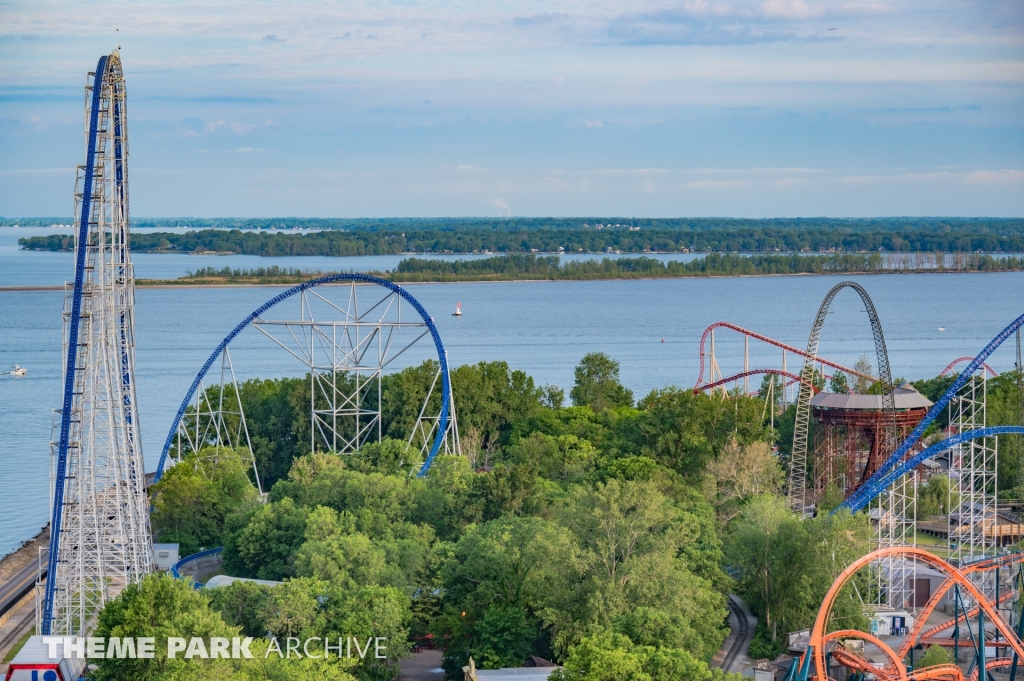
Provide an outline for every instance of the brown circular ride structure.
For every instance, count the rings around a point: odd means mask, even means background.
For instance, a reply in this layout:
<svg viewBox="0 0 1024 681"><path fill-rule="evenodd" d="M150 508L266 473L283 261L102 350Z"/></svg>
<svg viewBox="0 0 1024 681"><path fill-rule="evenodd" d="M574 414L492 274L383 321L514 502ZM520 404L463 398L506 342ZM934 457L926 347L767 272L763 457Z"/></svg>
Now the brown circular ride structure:
<svg viewBox="0 0 1024 681"><path fill-rule="evenodd" d="M893 413L884 409L882 395L866 394L846 394L821 392L811 398L811 413L815 426L814 469L815 497L819 495L831 482L847 497L873 474L892 452L886 451L886 429L893 427ZM904 384L893 391L897 434L889 442L901 441L923 419L932 403L908 384Z"/></svg>

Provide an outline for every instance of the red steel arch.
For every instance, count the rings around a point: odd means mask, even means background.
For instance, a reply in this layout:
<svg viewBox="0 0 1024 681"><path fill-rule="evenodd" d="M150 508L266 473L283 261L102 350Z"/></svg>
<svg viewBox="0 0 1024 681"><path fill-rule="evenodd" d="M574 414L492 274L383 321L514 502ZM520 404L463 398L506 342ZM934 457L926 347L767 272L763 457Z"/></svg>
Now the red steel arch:
<svg viewBox="0 0 1024 681"><path fill-rule="evenodd" d="M700 386L693 389L694 394L704 391L713 389L741 379L748 376L763 374L772 374L782 376L791 379L786 385L790 385L801 380L799 376L792 373L774 369L755 369L731 376L712 383L708 383ZM813 389L817 392L817 389Z"/></svg>
<svg viewBox="0 0 1024 681"><path fill-rule="evenodd" d="M780 348L788 352L792 352L802 357L807 357L806 351L784 343L750 330L728 322L718 322L707 327L702 336L700 343L700 367L698 379L694 387L696 391L702 385L704 372L705 344L708 337L715 328L727 328L739 333ZM815 362L844 372L853 376L862 377L875 383L878 379L870 375L861 373L842 365L820 357L815 356Z"/></svg>
<svg viewBox="0 0 1024 681"><path fill-rule="evenodd" d="M944 376L952 372L953 367L959 363L972 361L975 357L966 356L957 358L943 369L940 375ZM988 371L993 378L999 375L990 366L983 362L982 366L984 370Z"/></svg>

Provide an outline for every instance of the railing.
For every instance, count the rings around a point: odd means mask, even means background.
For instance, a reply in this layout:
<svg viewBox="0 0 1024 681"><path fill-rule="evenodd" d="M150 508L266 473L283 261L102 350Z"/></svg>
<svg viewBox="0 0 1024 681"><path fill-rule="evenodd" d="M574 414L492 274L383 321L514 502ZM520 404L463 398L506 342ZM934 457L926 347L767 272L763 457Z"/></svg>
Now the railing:
<svg viewBox="0 0 1024 681"><path fill-rule="evenodd" d="M212 566L220 563L220 555L223 551L225 547L217 547L212 549L204 550L181 559L170 568L170 574L176 579L182 579L192 575L181 575L181 569L190 569L197 575L202 568ZM193 578L196 588L201 588L205 585L199 582Z"/></svg>

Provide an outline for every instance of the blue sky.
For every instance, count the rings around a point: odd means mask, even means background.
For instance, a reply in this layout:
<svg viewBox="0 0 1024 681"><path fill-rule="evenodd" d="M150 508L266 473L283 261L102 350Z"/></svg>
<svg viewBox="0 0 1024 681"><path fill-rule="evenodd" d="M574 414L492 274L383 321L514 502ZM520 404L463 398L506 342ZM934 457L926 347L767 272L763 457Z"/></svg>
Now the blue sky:
<svg viewBox="0 0 1024 681"><path fill-rule="evenodd" d="M791 0L399 2L159 2L151 0L0 2L0 216L71 215L75 165L83 162L83 84L100 55L120 45L129 92L131 202L136 216L432 216L501 215L726 216L1024 215L1024 2L935 0L837 1Z"/></svg>

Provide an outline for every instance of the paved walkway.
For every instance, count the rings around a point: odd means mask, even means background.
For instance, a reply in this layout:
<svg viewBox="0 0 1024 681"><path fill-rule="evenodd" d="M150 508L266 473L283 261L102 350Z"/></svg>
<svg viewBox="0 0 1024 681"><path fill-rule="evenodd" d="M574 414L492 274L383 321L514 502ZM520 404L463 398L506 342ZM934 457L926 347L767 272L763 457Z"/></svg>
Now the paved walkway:
<svg viewBox="0 0 1024 681"><path fill-rule="evenodd" d="M398 681L443 681L444 675L441 666L443 656L440 650L427 650L422 652L413 654L411 657L403 659L400 664L401 672Z"/></svg>

